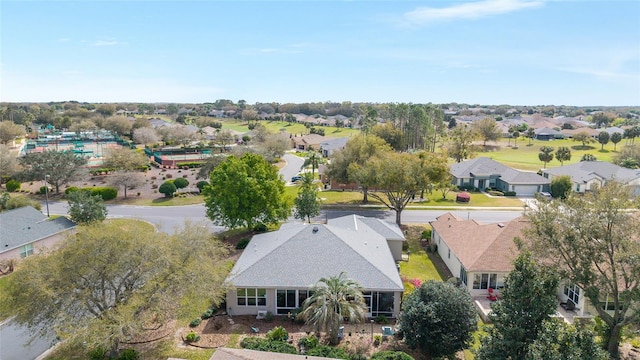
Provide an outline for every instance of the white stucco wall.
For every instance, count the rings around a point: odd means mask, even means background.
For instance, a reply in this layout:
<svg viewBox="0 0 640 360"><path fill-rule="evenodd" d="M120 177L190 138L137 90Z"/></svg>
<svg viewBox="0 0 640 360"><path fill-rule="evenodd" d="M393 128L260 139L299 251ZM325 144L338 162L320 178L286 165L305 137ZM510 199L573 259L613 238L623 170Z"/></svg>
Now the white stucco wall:
<svg viewBox="0 0 640 360"><path fill-rule="evenodd" d="M404 242L405 241L399 240L387 240L388 245L394 260L397 261L401 261L402 259L402 246Z"/></svg>
<svg viewBox="0 0 640 360"><path fill-rule="evenodd" d="M61 241L67 237L70 233L69 230L55 235L33 242L33 251L34 255L40 253L45 252L55 247L57 243ZM13 259L20 260L20 250L22 246L0 253L0 260L4 260Z"/></svg>

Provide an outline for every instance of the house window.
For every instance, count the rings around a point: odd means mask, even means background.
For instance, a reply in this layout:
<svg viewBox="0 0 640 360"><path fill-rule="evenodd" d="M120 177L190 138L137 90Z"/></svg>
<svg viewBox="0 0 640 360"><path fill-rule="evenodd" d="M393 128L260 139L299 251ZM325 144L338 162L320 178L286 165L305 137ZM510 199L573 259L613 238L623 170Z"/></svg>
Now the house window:
<svg viewBox="0 0 640 360"><path fill-rule="evenodd" d="M576 184L576 192L580 192L580 184Z"/></svg>
<svg viewBox="0 0 640 360"><path fill-rule="evenodd" d="M490 288L495 289L501 288L505 285L501 282L499 285L498 280L498 275L494 273L493 274L487 273L483 273L479 274L474 274L473 289L486 289Z"/></svg>
<svg viewBox="0 0 640 360"><path fill-rule="evenodd" d="M393 292L377 292L363 292L364 299L366 304L369 309L370 314L374 317L382 315L388 317L392 317L394 308L394 301L395 297Z"/></svg>
<svg viewBox="0 0 640 360"><path fill-rule="evenodd" d="M450 260L450 256L451 252L449 248L448 253L448 257Z"/></svg>
<svg viewBox="0 0 640 360"><path fill-rule="evenodd" d="M607 294L604 299L603 301L601 298L600 303L600 305L603 310L610 311L614 311L615 309L614 297L610 296Z"/></svg>
<svg viewBox="0 0 640 360"><path fill-rule="evenodd" d="M23 258L24 258L33 254L33 244L27 244L21 247L20 248L20 257Z"/></svg>
<svg viewBox="0 0 640 360"><path fill-rule="evenodd" d="M286 289L280 290L280 289L276 291L276 313L278 314L285 315L291 312L295 309L303 306L303 302L310 296L314 293L312 291L304 290L294 290Z"/></svg>
<svg viewBox="0 0 640 360"><path fill-rule="evenodd" d="M574 304L578 304L579 303L580 295L580 289L577 285L569 283L566 283L564 287L564 293L568 298L574 302Z"/></svg>
<svg viewBox="0 0 640 360"><path fill-rule="evenodd" d="M461 265L460 268L460 278L461 282L467 285L467 273L465 268Z"/></svg>
<svg viewBox="0 0 640 360"><path fill-rule="evenodd" d="M266 289L246 288L237 288L237 306L266 306Z"/></svg>

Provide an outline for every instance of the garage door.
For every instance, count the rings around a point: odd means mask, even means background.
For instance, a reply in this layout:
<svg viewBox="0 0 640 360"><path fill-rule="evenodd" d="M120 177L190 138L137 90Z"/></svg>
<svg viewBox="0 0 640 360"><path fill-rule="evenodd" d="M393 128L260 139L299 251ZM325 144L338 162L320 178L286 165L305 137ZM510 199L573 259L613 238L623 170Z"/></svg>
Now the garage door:
<svg viewBox="0 0 640 360"><path fill-rule="evenodd" d="M515 185L514 188L516 195L521 196L533 196L538 190L538 186L536 185Z"/></svg>

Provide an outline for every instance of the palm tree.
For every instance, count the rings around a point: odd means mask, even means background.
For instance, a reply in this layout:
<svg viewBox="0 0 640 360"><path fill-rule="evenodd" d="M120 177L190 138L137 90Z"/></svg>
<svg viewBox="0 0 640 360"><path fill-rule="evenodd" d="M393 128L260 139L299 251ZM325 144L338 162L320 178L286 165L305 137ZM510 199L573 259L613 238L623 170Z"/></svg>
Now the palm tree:
<svg viewBox="0 0 640 360"><path fill-rule="evenodd" d="M321 278L316 286L312 289L313 294L304 301L301 314L306 323L313 326L316 332L324 331L328 334L331 344L335 344L339 341L338 337L340 325L345 318L352 323L359 323L363 322L368 311L360 286L357 282L351 279L345 278L345 273L341 272L338 276L334 276L327 278Z"/></svg>
<svg viewBox="0 0 640 360"><path fill-rule="evenodd" d="M304 168L310 165L312 166L312 177L316 176L315 175L315 169L317 169L319 164L324 163L324 160L321 155L317 152L313 150L310 150L302 166L302 168Z"/></svg>

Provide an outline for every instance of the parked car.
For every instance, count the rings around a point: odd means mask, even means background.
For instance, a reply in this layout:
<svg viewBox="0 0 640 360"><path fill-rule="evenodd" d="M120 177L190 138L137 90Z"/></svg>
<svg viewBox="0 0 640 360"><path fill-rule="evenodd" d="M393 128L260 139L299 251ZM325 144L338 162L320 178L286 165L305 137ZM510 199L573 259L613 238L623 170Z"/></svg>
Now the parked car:
<svg viewBox="0 0 640 360"><path fill-rule="evenodd" d="M295 175L297 176L293 176L291 179L291 182L296 182L302 179L302 176L298 175Z"/></svg>

